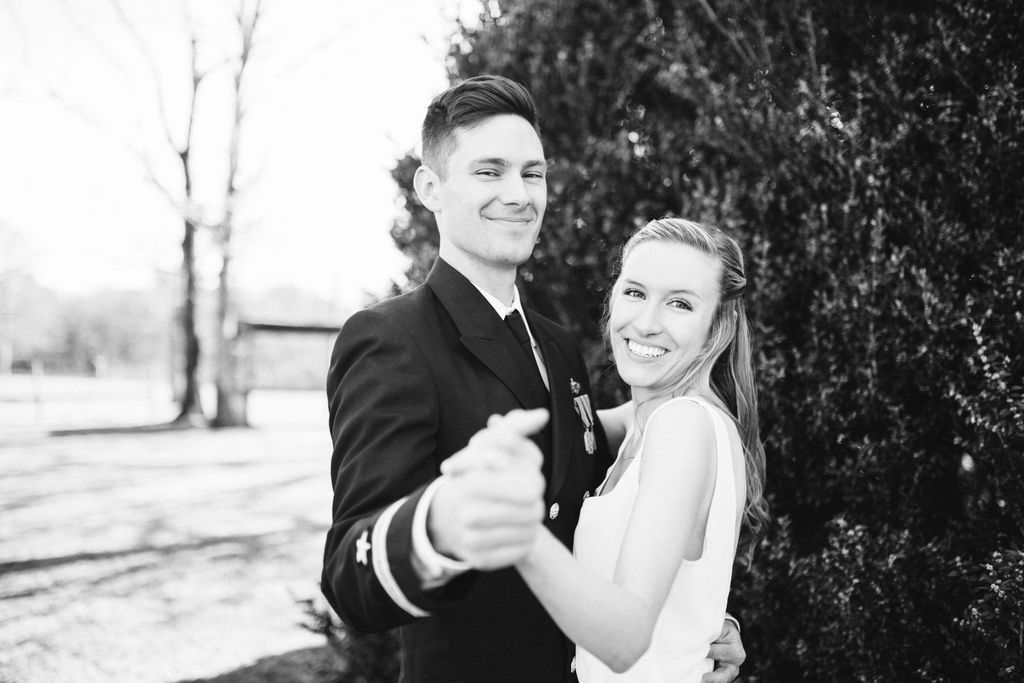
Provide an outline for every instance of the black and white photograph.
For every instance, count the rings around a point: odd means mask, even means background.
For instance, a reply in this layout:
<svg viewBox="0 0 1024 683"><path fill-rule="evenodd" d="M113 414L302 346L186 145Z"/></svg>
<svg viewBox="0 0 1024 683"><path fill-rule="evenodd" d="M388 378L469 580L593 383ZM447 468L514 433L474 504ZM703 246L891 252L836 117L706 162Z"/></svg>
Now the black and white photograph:
<svg viewBox="0 0 1024 683"><path fill-rule="evenodd" d="M0 0L0 683L98 682L187 683L633 683L1020 681L1024 674L1024 9L1014 0L863 2L712 0Z"/></svg>

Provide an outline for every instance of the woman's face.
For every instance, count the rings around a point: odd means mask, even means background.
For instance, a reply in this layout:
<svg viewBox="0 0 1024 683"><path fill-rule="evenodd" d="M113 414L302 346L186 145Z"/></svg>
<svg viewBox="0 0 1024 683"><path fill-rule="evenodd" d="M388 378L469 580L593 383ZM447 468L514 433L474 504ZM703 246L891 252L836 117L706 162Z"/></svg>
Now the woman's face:
<svg viewBox="0 0 1024 683"><path fill-rule="evenodd" d="M704 346L719 302L719 285L721 265L717 258L686 245L666 240L650 240L637 245L627 257L613 291L610 307L609 331L614 358L621 378L631 386L634 400L643 401L665 393L679 380L691 362Z"/></svg>

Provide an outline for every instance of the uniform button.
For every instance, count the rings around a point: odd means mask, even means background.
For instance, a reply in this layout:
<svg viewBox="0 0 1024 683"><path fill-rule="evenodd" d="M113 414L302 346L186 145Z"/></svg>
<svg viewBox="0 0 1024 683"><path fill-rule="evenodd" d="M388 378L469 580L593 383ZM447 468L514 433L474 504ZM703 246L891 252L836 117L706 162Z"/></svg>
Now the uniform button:
<svg viewBox="0 0 1024 683"><path fill-rule="evenodd" d="M570 666L570 672L575 674L576 670L576 657L574 656L571 661Z"/></svg>
<svg viewBox="0 0 1024 683"><path fill-rule="evenodd" d="M549 517L552 521L557 518L560 510L560 505L556 502L557 503L552 504L549 510Z"/></svg>

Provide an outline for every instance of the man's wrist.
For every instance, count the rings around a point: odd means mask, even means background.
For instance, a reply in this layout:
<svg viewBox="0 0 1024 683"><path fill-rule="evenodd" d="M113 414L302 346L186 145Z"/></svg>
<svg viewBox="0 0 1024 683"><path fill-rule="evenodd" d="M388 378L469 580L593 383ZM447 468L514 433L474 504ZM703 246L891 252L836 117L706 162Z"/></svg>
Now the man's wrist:
<svg viewBox="0 0 1024 683"><path fill-rule="evenodd" d="M451 579L469 570L471 567L466 563L438 552L431 541L428 529L428 517L437 492L446 482L443 476L430 484L424 492L417 504L412 523L412 564L420 578L424 589L435 588L445 584Z"/></svg>

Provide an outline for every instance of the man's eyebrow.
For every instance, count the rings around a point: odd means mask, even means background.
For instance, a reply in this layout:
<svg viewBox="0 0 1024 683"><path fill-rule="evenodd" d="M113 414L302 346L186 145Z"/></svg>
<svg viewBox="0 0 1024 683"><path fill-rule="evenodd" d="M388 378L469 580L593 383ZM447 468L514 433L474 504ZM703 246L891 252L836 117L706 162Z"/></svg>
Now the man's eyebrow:
<svg viewBox="0 0 1024 683"><path fill-rule="evenodd" d="M496 157L474 159L471 163L473 165L492 165L507 168L511 166L511 163L508 159ZM545 159L538 159L536 160L529 160L524 163L524 168L530 168L541 167L546 168L547 164Z"/></svg>
<svg viewBox="0 0 1024 683"><path fill-rule="evenodd" d="M471 165L490 165L499 166L504 168L510 166L510 163L507 159L495 157L489 157L485 158L480 158L472 160Z"/></svg>

